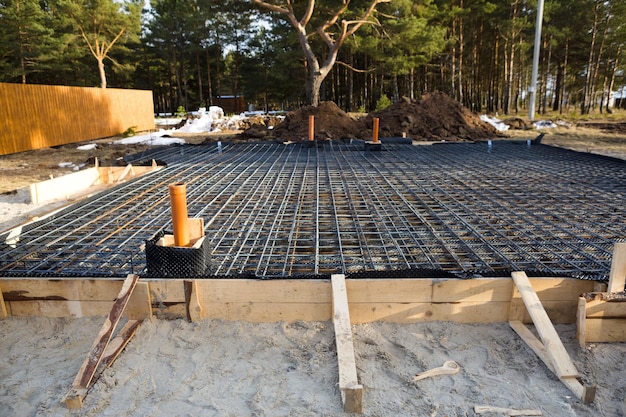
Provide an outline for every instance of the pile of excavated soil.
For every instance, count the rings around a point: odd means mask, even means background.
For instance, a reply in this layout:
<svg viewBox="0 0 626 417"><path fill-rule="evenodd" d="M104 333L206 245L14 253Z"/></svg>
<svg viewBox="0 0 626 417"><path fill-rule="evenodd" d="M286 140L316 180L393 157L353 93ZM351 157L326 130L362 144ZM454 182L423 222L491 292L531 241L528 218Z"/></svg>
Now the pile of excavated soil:
<svg viewBox="0 0 626 417"><path fill-rule="evenodd" d="M471 141L500 136L499 132L491 125L480 120L478 116L444 93L435 92L423 95L420 99L413 101L405 98L382 110L371 113L361 120L358 129L358 134L360 138L368 139L372 137L373 118L379 118L379 137L399 137L405 135L416 140L433 141Z"/></svg>
<svg viewBox="0 0 626 417"><path fill-rule="evenodd" d="M379 118L379 138L406 136L417 140L432 141L472 141L501 136L497 130L487 123L481 121L479 117L445 94L440 92L424 94L419 100L413 101L406 99L400 100L383 110L370 113L366 117L356 120L351 117L332 102L323 102L317 107L307 106L288 114L284 121L270 130L261 124L255 124L241 134L242 138L259 139L275 138L282 141L303 141L308 139L309 115L315 115L315 139L320 140L330 140L356 138L368 140L372 138L373 118Z"/></svg>
<svg viewBox="0 0 626 417"><path fill-rule="evenodd" d="M284 141L301 141L308 140L309 116L311 115L315 116L315 139L320 140L334 140L348 138L356 138L355 121L345 112L332 102L328 101L320 103L318 107L310 106L306 106L294 112L289 113L284 120L284 121L274 128L271 135Z"/></svg>

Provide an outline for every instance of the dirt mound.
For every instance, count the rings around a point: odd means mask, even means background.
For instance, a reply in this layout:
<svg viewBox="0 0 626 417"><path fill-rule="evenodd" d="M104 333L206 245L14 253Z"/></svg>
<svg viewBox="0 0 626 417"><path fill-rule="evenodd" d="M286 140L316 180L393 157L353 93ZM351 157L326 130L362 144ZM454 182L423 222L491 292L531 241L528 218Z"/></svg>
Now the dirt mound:
<svg viewBox="0 0 626 417"><path fill-rule="evenodd" d="M366 139L371 138L372 132L373 118L379 118L379 137L398 137L404 134L416 140L435 141L471 141L500 136L498 132L493 126L480 120L478 116L444 93L435 92L425 94L418 100L413 102L407 99L402 99L383 110L371 113L360 121L359 137Z"/></svg>
<svg viewBox="0 0 626 417"><path fill-rule="evenodd" d="M306 106L296 111L290 113L285 117L284 121L274 128L271 135L284 141L303 141L308 140L308 135L309 115L315 115L315 138L319 140L328 140L350 138L356 138L356 128L355 121L346 113L342 110L333 102L321 102L318 107Z"/></svg>
<svg viewBox="0 0 626 417"><path fill-rule="evenodd" d="M511 117L506 119L505 120L504 118L503 123L507 125L512 129L521 130L527 130L531 128L528 123L521 118L517 117Z"/></svg>

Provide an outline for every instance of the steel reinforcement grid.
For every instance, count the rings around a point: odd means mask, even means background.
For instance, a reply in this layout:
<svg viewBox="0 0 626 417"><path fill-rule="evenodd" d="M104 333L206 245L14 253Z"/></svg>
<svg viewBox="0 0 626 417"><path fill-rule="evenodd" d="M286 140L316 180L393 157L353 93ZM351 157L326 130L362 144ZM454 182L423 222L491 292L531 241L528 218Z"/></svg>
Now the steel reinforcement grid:
<svg viewBox="0 0 626 417"><path fill-rule="evenodd" d="M521 141L495 141L491 143L456 143L421 146L384 144L381 152L365 151L362 142L329 142L315 146L276 143L220 144L158 148L137 158L166 161L167 167L99 194L43 220L0 235L0 276L57 277L122 277L131 272L147 276L145 241L171 228L168 185L177 181L186 183L189 216L204 218L211 260L203 276L211 277L304 278L344 272L350 277L403 276L453 277L506 276L513 270L524 270L536 276L567 276L594 279L607 279L614 244L626 239L626 161Z"/></svg>

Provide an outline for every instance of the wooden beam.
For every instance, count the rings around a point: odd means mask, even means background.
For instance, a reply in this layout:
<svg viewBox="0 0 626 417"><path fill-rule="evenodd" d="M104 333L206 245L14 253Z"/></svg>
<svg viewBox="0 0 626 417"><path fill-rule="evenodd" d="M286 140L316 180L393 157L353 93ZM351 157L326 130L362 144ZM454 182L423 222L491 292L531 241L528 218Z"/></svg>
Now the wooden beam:
<svg viewBox="0 0 626 417"><path fill-rule="evenodd" d="M523 301L534 323L544 345L549 347L548 352L556 373L559 378L566 377L578 377L578 373L574 365L571 361L559 337L541 303L528 278L524 272L517 271L512 273L513 279L519 291Z"/></svg>
<svg viewBox="0 0 626 417"><path fill-rule="evenodd" d="M358 382L349 310L345 278L344 274L336 274L331 276L333 304L333 321L336 340L339 371L339 385L345 412L354 413L362 413L362 403L363 387Z"/></svg>
<svg viewBox="0 0 626 417"><path fill-rule="evenodd" d="M500 414L505 415L510 417L515 416L543 416L541 410L521 409L517 409L505 408L489 406L474 406L474 412L477 414Z"/></svg>
<svg viewBox="0 0 626 417"><path fill-rule="evenodd" d="M116 326L122 316L124 310L140 276L131 274L126 279L111 310L95 340L76 377L71 387L80 394L85 394L95 374L98 367L104 356L105 351L110 341ZM69 408L75 405L76 401L75 396L70 396L69 401L65 401Z"/></svg>
<svg viewBox="0 0 626 417"><path fill-rule="evenodd" d="M614 247L613 255L609 277L608 291L609 293L622 292L625 290L626 280L626 242L621 243L616 243Z"/></svg>
<svg viewBox="0 0 626 417"><path fill-rule="evenodd" d="M593 402L596 388L584 386L577 371L547 315L525 272L517 271L512 273L512 277L540 337L541 341L520 321L514 320L508 322L512 328L542 360L550 370L558 376L561 381L585 403Z"/></svg>
<svg viewBox="0 0 626 417"><path fill-rule="evenodd" d="M579 307L577 323L577 336L580 346L584 347L586 343L594 342L598 343L609 342L626 342L626 292L615 293L599 292L597 293L587 293L582 295L579 299Z"/></svg>
<svg viewBox="0 0 626 417"><path fill-rule="evenodd" d="M0 319L4 319L4 318L8 317L8 313L6 305L4 301L4 298L2 293L2 289L0 287Z"/></svg>

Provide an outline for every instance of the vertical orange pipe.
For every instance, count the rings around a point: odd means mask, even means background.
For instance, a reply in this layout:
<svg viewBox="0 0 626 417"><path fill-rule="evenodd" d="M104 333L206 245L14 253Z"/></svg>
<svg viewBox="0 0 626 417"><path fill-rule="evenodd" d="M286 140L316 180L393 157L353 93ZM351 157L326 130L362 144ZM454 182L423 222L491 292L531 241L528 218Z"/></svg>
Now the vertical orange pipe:
<svg viewBox="0 0 626 417"><path fill-rule="evenodd" d="M374 118L373 121L373 143L378 143L379 139L379 118Z"/></svg>
<svg viewBox="0 0 626 417"><path fill-rule="evenodd" d="M181 182L169 185L170 200L175 246L188 246L190 242L188 221L188 217L186 197L186 185Z"/></svg>
<svg viewBox="0 0 626 417"><path fill-rule="evenodd" d="M313 141L314 139L314 129L315 131L314 124L315 116L313 115L309 115L309 120L308 139L309 141Z"/></svg>

